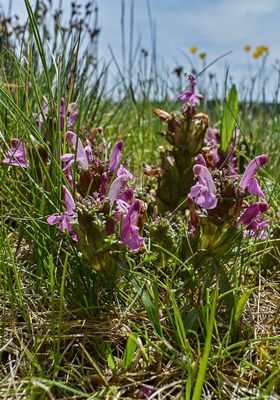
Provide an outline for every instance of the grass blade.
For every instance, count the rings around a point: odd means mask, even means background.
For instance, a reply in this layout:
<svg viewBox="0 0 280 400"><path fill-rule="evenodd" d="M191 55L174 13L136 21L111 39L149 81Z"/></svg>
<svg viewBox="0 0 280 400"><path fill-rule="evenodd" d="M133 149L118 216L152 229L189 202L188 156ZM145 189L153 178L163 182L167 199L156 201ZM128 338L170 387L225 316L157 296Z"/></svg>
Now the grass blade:
<svg viewBox="0 0 280 400"><path fill-rule="evenodd" d="M233 84L227 97L224 104L223 115L222 119L221 140L221 148L223 151L227 151L230 142L232 138L233 132L235 126L238 110L238 95L235 84Z"/></svg>
<svg viewBox="0 0 280 400"><path fill-rule="evenodd" d="M207 328L207 334L206 338L205 345L198 373L193 395L192 400L200 400L205 377L206 373L211 346L212 336L214 324L218 293L218 285L214 292L212 302L210 314L209 324Z"/></svg>

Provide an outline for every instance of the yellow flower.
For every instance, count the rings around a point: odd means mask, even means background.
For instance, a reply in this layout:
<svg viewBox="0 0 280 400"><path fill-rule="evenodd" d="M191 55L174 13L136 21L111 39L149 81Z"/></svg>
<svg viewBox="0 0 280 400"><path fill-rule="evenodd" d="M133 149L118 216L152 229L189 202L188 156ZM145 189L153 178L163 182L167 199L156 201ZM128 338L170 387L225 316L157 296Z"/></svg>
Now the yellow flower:
<svg viewBox="0 0 280 400"><path fill-rule="evenodd" d="M262 51L262 53L268 53L269 51L269 47L267 46L260 46L260 47Z"/></svg>
<svg viewBox="0 0 280 400"><path fill-rule="evenodd" d="M189 50L191 54L195 54L197 52L198 48L195 46L193 46L189 48Z"/></svg>
<svg viewBox="0 0 280 400"><path fill-rule="evenodd" d="M260 50L256 49L253 53L252 55L254 59L255 58L256 59L260 57L262 53Z"/></svg>
<svg viewBox="0 0 280 400"><path fill-rule="evenodd" d="M204 60L206 57L207 53L206 52L202 52L199 54L199 58L202 60Z"/></svg>
<svg viewBox="0 0 280 400"><path fill-rule="evenodd" d="M252 55L253 57L257 59L258 58L264 54L264 53L268 53L269 51L269 47L261 45L262 46L257 46L255 50Z"/></svg>
<svg viewBox="0 0 280 400"><path fill-rule="evenodd" d="M251 45L246 45L245 44L244 49L246 52L250 52L251 50Z"/></svg>

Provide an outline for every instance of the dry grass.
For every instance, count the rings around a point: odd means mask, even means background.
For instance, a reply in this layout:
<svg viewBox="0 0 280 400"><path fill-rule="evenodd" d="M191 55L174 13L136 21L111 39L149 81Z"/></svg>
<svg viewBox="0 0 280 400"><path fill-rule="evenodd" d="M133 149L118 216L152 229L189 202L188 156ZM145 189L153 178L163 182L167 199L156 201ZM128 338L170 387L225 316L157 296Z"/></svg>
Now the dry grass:
<svg viewBox="0 0 280 400"><path fill-rule="evenodd" d="M13 399L78 399L87 398L124 399L141 398L141 388L150 388L153 399L182 399L185 388L184 357L172 342L157 338L140 303L126 312L116 302L114 311L104 312L98 317L81 318L81 314L77 311L65 308L61 326L56 325L57 315L53 314L44 298L35 293L31 285L26 285L24 293L29 322L24 321L20 312L7 302L1 304L1 314L5 313L6 326L2 325L3 335L1 346L1 369L0 398L4 400ZM247 339L225 348L227 354L222 354L217 342L213 340L211 357L204 386L203 399L212 399L265 398L273 400L280 397L280 383L274 389L275 395L261 397L261 388L265 381L270 379L270 374L279 371L280 317L279 311L280 297L280 275L275 273L273 279L260 276L258 287L248 301L243 315L242 336L247 335ZM138 345L128 370L123 367L124 351L129 334L135 331L135 326L147 334L148 340L138 334ZM109 367L106 357L109 347L114 360L115 370ZM58 369L55 363L55 355L58 337L60 331ZM165 320L166 337L169 337L170 326ZM192 342L193 350L196 342Z"/></svg>

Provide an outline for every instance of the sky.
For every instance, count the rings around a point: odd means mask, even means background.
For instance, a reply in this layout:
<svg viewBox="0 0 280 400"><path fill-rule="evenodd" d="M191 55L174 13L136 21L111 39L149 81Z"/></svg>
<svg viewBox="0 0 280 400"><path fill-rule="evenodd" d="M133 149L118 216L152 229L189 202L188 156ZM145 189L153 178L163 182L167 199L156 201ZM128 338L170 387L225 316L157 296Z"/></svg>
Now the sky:
<svg viewBox="0 0 280 400"><path fill-rule="evenodd" d="M224 76L226 66L230 65L230 74L239 82L243 76L248 76L248 57L243 48L247 44L252 46L265 45L269 47L269 56L267 62L269 79L277 79L277 72L271 67L280 56L280 23L280 0L165 0L149 0L153 22L156 32L158 57L173 70L176 65L182 65L186 71L191 68L188 59L190 57L189 48L194 45L198 47L198 51L203 51L207 53L206 60L207 64L227 52L233 51L208 70L218 75ZM105 58L110 58L109 45L111 46L117 59L121 61L121 0L96 0L99 10L99 23L102 30L100 37L100 55ZM149 51L151 47L151 36L147 0L134 0L134 43L140 35L142 46ZM13 9L22 19L26 18L24 0L13 0ZM126 32L128 37L130 19L129 15L131 0L124 0L126 12ZM251 69L257 68L257 61L250 57ZM0 0L5 11L8 7L9 0ZM63 0L66 13L70 6L70 0ZM80 4L86 4L87 0L80 0ZM58 4L60 0L53 0L54 5ZM200 68L198 61L195 67Z"/></svg>

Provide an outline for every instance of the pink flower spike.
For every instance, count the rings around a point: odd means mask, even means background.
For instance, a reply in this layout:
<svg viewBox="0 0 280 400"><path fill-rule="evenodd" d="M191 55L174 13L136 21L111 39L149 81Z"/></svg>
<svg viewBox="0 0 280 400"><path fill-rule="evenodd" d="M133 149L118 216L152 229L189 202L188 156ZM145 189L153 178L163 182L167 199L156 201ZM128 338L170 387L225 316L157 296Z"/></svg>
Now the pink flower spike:
<svg viewBox="0 0 280 400"><path fill-rule="evenodd" d="M266 155L260 155L255 158L251 161L246 169L240 182L239 186L240 186L244 191L247 187L250 194L251 193L263 198L266 198L261 190L257 180L254 177L258 170L266 165L268 161L268 156Z"/></svg>
<svg viewBox="0 0 280 400"><path fill-rule="evenodd" d="M120 193L120 196L119 194L118 199L126 202L130 202L133 198L134 194L134 192L132 188L129 188Z"/></svg>
<svg viewBox="0 0 280 400"><path fill-rule="evenodd" d="M91 147L91 145L87 145L84 149L87 157L88 162L91 162L93 157L92 145Z"/></svg>
<svg viewBox="0 0 280 400"><path fill-rule="evenodd" d="M197 95L193 94L189 97L189 102L191 106L196 107L198 104L199 106L200 100L200 99Z"/></svg>
<svg viewBox="0 0 280 400"><path fill-rule="evenodd" d="M60 157L61 161L65 162L67 164L63 167L63 171L68 170L69 170L72 165L75 161L75 155L72 153L66 153Z"/></svg>
<svg viewBox="0 0 280 400"><path fill-rule="evenodd" d="M219 146L219 137L218 139L219 134L217 130L218 129L215 129L210 127L207 129L206 140L207 145L212 145Z"/></svg>
<svg viewBox="0 0 280 400"><path fill-rule="evenodd" d="M57 223L62 221L63 216L62 215L58 215L58 216L53 214L51 215L47 218L47 221L50 226L51 225L57 224Z"/></svg>
<svg viewBox="0 0 280 400"><path fill-rule="evenodd" d="M139 227L136 226L139 213L141 206L140 200L135 200L133 204L129 208L127 214L123 217L122 222L121 242L123 245L127 245L130 249L135 251L139 250L144 240L139 234Z"/></svg>
<svg viewBox="0 0 280 400"><path fill-rule="evenodd" d="M114 173L114 172L118 165L121 159L124 146L122 139L115 144L113 148L111 157L109 165L109 169L110 173Z"/></svg>
<svg viewBox="0 0 280 400"><path fill-rule="evenodd" d="M257 238L261 240L265 240L267 238L268 234L268 232L267 232L270 222L270 220L269 219L265 220L264 220L258 224L257 231L256 230Z"/></svg>
<svg viewBox="0 0 280 400"><path fill-rule="evenodd" d="M67 114L68 115L65 115L66 113L65 101L63 97L61 98L60 109L60 127L61 131L64 127L65 118L66 116L66 128L73 126L77 119L78 115L76 102L71 103L68 105Z"/></svg>

